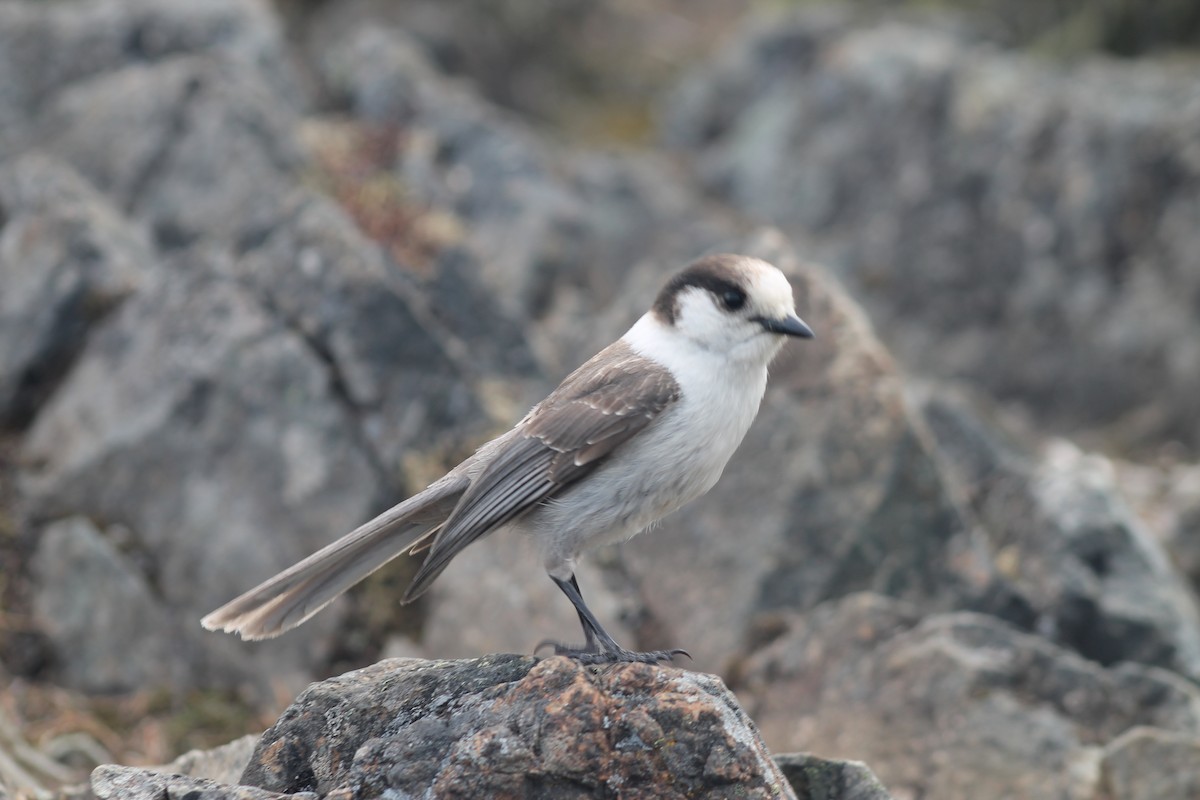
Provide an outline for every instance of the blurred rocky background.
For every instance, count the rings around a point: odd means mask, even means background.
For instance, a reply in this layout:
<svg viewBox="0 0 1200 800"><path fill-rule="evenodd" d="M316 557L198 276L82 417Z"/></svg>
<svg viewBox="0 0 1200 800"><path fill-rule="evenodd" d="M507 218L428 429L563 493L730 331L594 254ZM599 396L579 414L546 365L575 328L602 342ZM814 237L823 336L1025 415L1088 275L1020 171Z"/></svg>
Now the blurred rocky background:
<svg viewBox="0 0 1200 800"><path fill-rule="evenodd" d="M571 368L630 325L668 274L706 251L750 251L785 268L818 338L781 354L759 419L718 487L647 536L587 560L579 574L598 614L638 647L684 646L734 691L771 751L866 762L895 798L1196 798L1200 789L1200 8L1189 0L884 2L371 0L0 0L0 797L80 783L97 763L154 764L266 729L305 684L392 656L451 658L530 651L540 639L576 637L574 615L521 542L491 538L466 551L416 607L397 604L413 563L393 563L307 625L274 642L248 644L201 630L199 616L405 496L511 423ZM799 796L850 797L863 768L840 766L841 794L819 794L803 755L778 759ZM118 777L104 772L96 791L121 797ZM255 746L240 744L235 778Z"/></svg>

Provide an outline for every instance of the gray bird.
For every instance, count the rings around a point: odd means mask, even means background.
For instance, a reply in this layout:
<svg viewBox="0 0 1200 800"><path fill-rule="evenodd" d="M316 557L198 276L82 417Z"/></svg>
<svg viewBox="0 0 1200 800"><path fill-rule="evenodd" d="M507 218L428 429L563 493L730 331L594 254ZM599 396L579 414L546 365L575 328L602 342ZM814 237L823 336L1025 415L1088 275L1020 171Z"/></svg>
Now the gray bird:
<svg viewBox="0 0 1200 800"><path fill-rule="evenodd" d="M402 553L429 552L401 601L408 603L423 594L459 552L481 537L505 527L533 537L540 550L546 570L577 611L586 641L580 648L549 642L556 652L589 663L668 660L684 650L633 652L620 647L587 607L573 572L582 551L630 538L712 487L751 425L765 391L768 365L788 337L812 338L813 332L795 313L792 288L779 269L754 257L720 254L699 259L667 281L651 308L619 339L578 368L509 431L487 443L429 487L206 616L202 625L253 640L274 637L304 622L357 582Z"/></svg>

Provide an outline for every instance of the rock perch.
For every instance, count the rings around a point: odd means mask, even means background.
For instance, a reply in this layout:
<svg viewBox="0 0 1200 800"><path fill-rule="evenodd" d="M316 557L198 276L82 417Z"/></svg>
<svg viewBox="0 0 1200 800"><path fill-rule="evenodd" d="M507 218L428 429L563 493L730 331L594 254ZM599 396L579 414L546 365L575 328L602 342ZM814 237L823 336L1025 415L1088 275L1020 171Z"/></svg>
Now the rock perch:
<svg viewBox="0 0 1200 800"><path fill-rule="evenodd" d="M379 796L390 790L421 793L429 786L438 797L578 796L604 794L724 798L737 788L744 797L793 797L755 728L717 677L644 665L628 665L592 670L564 658L545 659L504 655L464 661L389 660L309 687L262 738L242 778L242 783L284 793L314 790L321 796Z"/></svg>
<svg viewBox="0 0 1200 800"><path fill-rule="evenodd" d="M563 657L495 655L472 660L440 661L392 659L309 686L260 739L237 785L106 765L93 773L93 790L98 797L171 798L194 790L213 800L278 797L329 798L405 797L520 798L529 797L796 798L785 776L731 692L714 676L647 664L588 667Z"/></svg>

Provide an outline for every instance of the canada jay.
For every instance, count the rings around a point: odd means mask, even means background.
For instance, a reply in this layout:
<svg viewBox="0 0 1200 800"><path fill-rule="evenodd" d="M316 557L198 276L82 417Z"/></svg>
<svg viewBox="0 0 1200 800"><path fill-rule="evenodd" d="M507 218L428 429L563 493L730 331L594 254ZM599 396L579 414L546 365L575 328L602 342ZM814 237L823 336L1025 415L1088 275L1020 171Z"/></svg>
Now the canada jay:
<svg viewBox="0 0 1200 800"><path fill-rule="evenodd" d="M203 626L253 639L271 638L304 622L342 593L399 554L429 551L402 600L408 602L423 594L459 552L479 538L504 527L535 537L549 576L573 603L583 628L585 643L578 648L552 643L556 652L589 663L668 660L682 651L632 652L619 646L586 606L574 575L576 560L584 550L630 538L713 486L753 421L765 391L768 365L788 336L812 338L812 330L795 314L792 289L778 268L753 257L725 254L702 257L669 280L647 313L622 337L578 368L511 430L488 443L429 487L203 618Z"/></svg>

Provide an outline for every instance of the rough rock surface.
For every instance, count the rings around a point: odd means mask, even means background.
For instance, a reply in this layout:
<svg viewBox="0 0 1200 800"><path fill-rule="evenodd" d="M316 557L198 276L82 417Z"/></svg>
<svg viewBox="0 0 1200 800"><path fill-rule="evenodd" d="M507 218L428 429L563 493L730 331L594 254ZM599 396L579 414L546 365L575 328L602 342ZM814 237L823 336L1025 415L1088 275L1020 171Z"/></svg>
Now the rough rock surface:
<svg viewBox="0 0 1200 800"><path fill-rule="evenodd" d="M91 795L100 800L176 800L270 800L281 795L258 788L238 785L238 780L256 746L259 735L248 735L224 745L208 750L195 750L187 752L169 764L157 767L129 767L107 764L93 770L90 782ZM298 800L317 800L314 792L286 796Z"/></svg>
<svg viewBox="0 0 1200 800"><path fill-rule="evenodd" d="M223 779L196 775L184 767L190 766L185 757L159 770L105 765L93 771L90 788L97 800L195 800L198 796L206 800L317 800L320 796L315 792L279 793L237 783L238 773ZM845 762L820 758L807 754L787 754L774 757L776 763L798 800L891 800L891 796L866 766L859 762ZM524 792L488 795L510 797L537 797L550 796L535 789ZM238 754L247 757L249 753L240 740L213 753L236 746ZM198 752L187 756L204 761L210 757L210 753ZM605 788L581 796L612 796ZM620 796L641 797L636 790L626 791L623 786ZM331 797L356 796L336 789ZM673 796L652 792L645 793L647 797ZM564 795L551 788L550 793L556 797ZM1174 800L1175 795L1161 795L1166 800ZM1187 788L1186 784L1176 781L1171 784ZM1130 800L1139 796L1129 794ZM244 737L252 741L258 737Z"/></svg>
<svg viewBox="0 0 1200 800"><path fill-rule="evenodd" d="M561 658L540 661L515 655L453 662L394 659L311 686L263 737L249 736L210 751L188 753L168 765L151 769L105 765L93 771L91 786L96 798L244 800L339 798L386 796L539 797L795 797L799 800L889 800L890 796L863 763L836 761L798 753L771 758L731 694L714 677L643 665L587 669Z"/></svg>
<svg viewBox="0 0 1200 800"><path fill-rule="evenodd" d="M503 402L483 398L483 390L501 394L492 384L500 373L510 381L506 390L516 394L535 372L534 361L520 329L482 297L472 276L443 275L457 290L452 297L427 286L389 260L376 244L365 238L343 211L320 194L295 191L253 248L231 264L231 273L263 305L326 364L336 392L358 423L362 446L385 473L392 473L407 455L435 450L482 437L491 428L488 403L504 409ZM474 320L474 328L461 321Z"/></svg>
<svg viewBox="0 0 1200 800"><path fill-rule="evenodd" d="M959 613L920 618L911 607L873 595L855 595L787 620L779 637L748 660L733 686L775 750L808 749L830 756L863 758L896 795L941 798L1021 796L1031 798L1096 798L1104 782L1103 760L1121 752L1107 774L1134 774L1133 755L1117 737L1140 726L1168 736L1139 744L1162 754L1147 769L1160 770L1200 742L1200 693L1194 685L1164 670L1126 663L1107 669L983 615Z"/></svg>
<svg viewBox="0 0 1200 800"><path fill-rule="evenodd" d="M776 755L775 760L796 793L798 800L890 800L891 796L867 766L861 762L828 760L804 753Z"/></svg>
<svg viewBox="0 0 1200 800"><path fill-rule="evenodd" d="M1012 580L1037 617L1030 625L1041 634L1103 664L1127 660L1171 668L1194 678L1200 675L1200 613L1194 593L1159 542L1123 499L1115 466L1102 456L1085 454L1064 440L1053 441L1036 452L1019 436L1005 436L1006 428L966 394L943 388L913 392L937 444L947 478L971 507L988 539L999 569Z"/></svg>
<svg viewBox="0 0 1200 800"><path fill-rule="evenodd" d="M240 258L218 248L191 248L170 260L95 331L50 402L44 404L26 440L26 452L38 467L26 473L40 517L82 512L125 525L146 581L158 587L178 629L172 654L182 681L222 684L241 681L248 669L298 683L331 651L327 636L337 620L318 621L312 630L249 650L229 638L205 635L194 622L201 614L344 532L389 500L421 485L403 486L404 460L419 452L459 451L492 428L482 393L494 380L490 371L462 358L464 342L443 319L480 309L479 295L426 296L357 231L346 215L324 198L301 191L295 194L267 236ZM519 331L496 324L490 346L505 349L517 392L533 363Z"/></svg>
<svg viewBox="0 0 1200 800"><path fill-rule="evenodd" d="M210 780L220 783L236 783L245 768L257 745L260 736L256 734L249 734L224 745L207 750L194 750L183 754L169 764L159 768L160 772Z"/></svg>
<svg viewBox="0 0 1200 800"><path fill-rule="evenodd" d="M137 563L119 549L121 539L128 539L128 531L101 532L87 519L72 516L47 526L41 535L31 568L36 587L34 610L36 624L45 634L53 651L70 657L59 657L62 683L98 693L132 691L146 685L167 685L175 678L170 651L173 635L171 618L163 609L155 588L148 584ZM138 652L138 659L129 659L129 652Z"/></svg>
<svg viewBox="0 0 1200 800"><path fill-rule="evenodd" d="M208 779L165 773L150 769L104 765L94 771L91 778L92 793L99 800L206 800L318 800L318 794L311 792L282 794L248 786L222 784Z"/></svg>
<svg viewBox="0 0 1200 800"><path fill-rule="evenodd" d="M461 259L464 250L493 299L516 319L533 319L530 333L537 339L546 369L569 370L606 341L578 328L582 315L602 313L621 297L627 281L640 270L653 274L652 289L675 262L691 258L729 240L733 227L721 216L702 212L679 174L652 158L617 158L585 150L562 148L518 119L480 100L471 88L433 71L420 49L402 32L366 23L338 38L319 63L324 82L364 124L391 132L398 152L387 164L413 201L448 212L462 231L460 246L438 254L430 268L440 271L446 259Z"/></svg>
<svg viewBox="0 0 1200 800"><path fill-rule="evenodd" d="M173 250L203 238L249 245L272 222L278 207L297 183L302 165L294 110L280 100L260 74L209 56L185 56L154 65L136 64L65 87L45 113L41 146L63 157L132 216L148 225L159 247Z"/></svg>
<svg viewBox="0 0 1200 800"><path fill-rule="evenodd" d="M809 243L814 253L840 268L901 360L931 374L968 379L1001 397L1017 400L1042 424L1060 432L1099 429L1127 447L1152 447L1170 438L1200 446L1194 399L1200 391L1200 321L1193 301L1200 289L1196 212L1200 196L1200 169L1194 156L1194 132L1200 121L1200 94L1191 73L1157 64L1085 64L1064 70L929 29L895 23L857 27L837 16L797 14L761 21L734 39L724 53L688 75L666 115L665 136L673 146L695 153L697 171L714 193L761 221L774 222Z"/></svg>
<svg viewBox="0 0 1200 800"><path fill-rule="evenodd" d="M0 170L0 286L0 338L6 345L0 349L0 427L19 428L27 424L69 368L85 342L88 332L135 290L152 265L152 252L141 231L122 217L119 210L59 160L43 156L28 155L5 162Z"/></svg>
<svg viewBox="0 0 1200 800"><path fill-rule="evenodd" d="M731 694L714 677L646 665L623 665L592 670L560 657L540 661L523 656L496 656L463 662L388 661L311 686L262 737L241 782L281 793L314 790L323 797L342 792L348 797L432 791L439 796L539 796L580 797L617 793L622 796L693 797L793 797L783 776Z"/></svg>
<svg viewBox="0 0 1200 800"><path fill-rule="evenodd" d="M1200 737L1163 731L1155 728L1135 727L1113 741L1106 747L1101 767L1104 791L1114 800L1183 800L1200 796Z"/></svg>
<svg viewBox="0 0 1200 800"><path fill-rule="evenodd" d="M326 365L246 290L220 275L210 260L194 255L126 301L90 339L72 370L32 426L25 447L40 467L28 476L41 515L80 513L119 523L130 533L124 547L157 595L156 607L173 618L169 669L188 683L215 685L243 680L274 661L276 678L295 681L320 660L320 642L335 621L319 621L313 630L251 651L206 635L195 622L198 615L243 589L248 574L268 575L327 540L329 530L351 527L371 511L381 484L367 456L357 447L354 423L332 389Z"/></svg>

